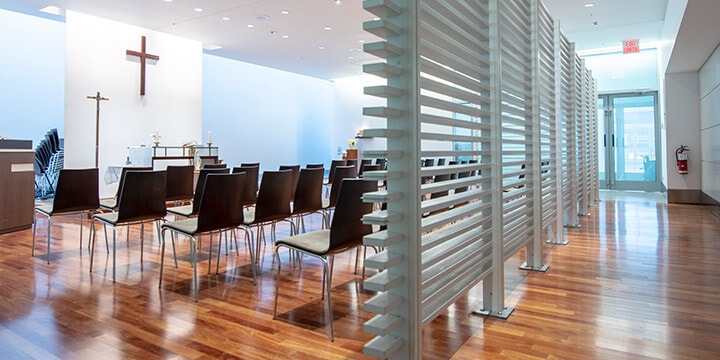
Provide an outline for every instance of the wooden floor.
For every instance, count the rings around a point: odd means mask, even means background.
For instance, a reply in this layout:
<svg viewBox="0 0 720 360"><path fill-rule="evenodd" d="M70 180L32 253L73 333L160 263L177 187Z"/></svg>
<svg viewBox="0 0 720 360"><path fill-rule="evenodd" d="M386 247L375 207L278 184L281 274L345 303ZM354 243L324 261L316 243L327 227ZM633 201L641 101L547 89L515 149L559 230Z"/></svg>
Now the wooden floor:
<svg viewBox="0 0 720 360"><path fill-rule="evenodd" d="M374 315L363 311L361 304L373 294L362 289L362 278L353 274L354 256L347 255L336 260L333 292L336 342L329 342L320 291L321 267L318 261L306 258L301 271L283 262L278 320L271 320L276 274L269 247L264 249L258 285L252 285L248 257L242 245L240 254L222 255L220 275L207 275L207 251L199 265L201 284L198 303L193 302L187 239L179 242L180 269L172 267L169 247L162 289L158 289L160 254L157 238L147 229L143 262L140 258L139 229L130 230L130 242L125 242L125 229L119 232L117 284L111 282L111 264L99 236L94 271L89 273L89 256L85 244L78 250L79 220L74 218L55 222L52 230L51 265L45 264L45 219L40 221L36 258L31 257L31 230L0 235L0 359L30 358L41 359L199 358L284 359L366 359L361 346L372 337L362 332L362 323ZM423 330L423 356L431 359L720 359L720 221L706 207L657 203L644 198L622 197L603 201L581 220L583 227L568 229L569 246L546 246L545 263L551 267L547 273L518 271L524 255L519 253L506 263L506 305L516 308L507 321L469 314L481 305L481 286L473 290Z"/></svg>

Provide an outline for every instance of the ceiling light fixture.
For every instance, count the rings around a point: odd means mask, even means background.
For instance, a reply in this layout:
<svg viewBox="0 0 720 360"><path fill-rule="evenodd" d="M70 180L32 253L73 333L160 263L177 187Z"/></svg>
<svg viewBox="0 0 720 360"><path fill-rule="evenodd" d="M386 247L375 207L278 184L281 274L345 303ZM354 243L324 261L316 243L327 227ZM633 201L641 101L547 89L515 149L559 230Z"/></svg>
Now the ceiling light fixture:
<svg viewBox="0 0 720 360"><path fill-rule="evenodd" d="M326 26L325 25L324 30L330 30L333 29L329 26Z"/></svg>
<svg viewBox="0 0 720 360"><path fill-rule="evenodd" d="M286 15L290 14L290 11L286 10L282 10L281 13L281 14Z"/></svg>
<svg viewBox="0 0 720 360"><path fill-rule="evenodd" d="M226 16L221 18L223 19L221 20L228 21L230 20L230 18Z"/></svg>
<svg viewBox="0 0 720 360"><path fill-rule="evenodd" d="M283 35L281 36L284 40L285 39L289 38L289 35Z"/></svg>
<svg viewBox="0 0 720 360"><path fill-rule="evenodd" d="M593 7L594 5L594 3L586 3L584 6L584 7L589 8Z"/></svg>
<svg viewBox="0 0 720 360"><path fill-rule="evenodd" d="M163 0L166 2L171 2L174 0Z"/></svg>
<svg viewBox="0 0 720 360"><path fill-rule="evenodd" d="M65 15L65 11L56 6L46 6L38 11L54 15L63 16Z"/></svg>
<svg viewBox="0 0 720 360"><path fill-rule="evenodd" d="M194 8L194 11L198 12L202 12L204 10L201 8Z"/></svg>
<svg viewBox="0 0 720 360"><path fill-rule="evenodd" d="M322 50L326 49L325 48L325 46L318 46L317 49Z"/></svg>
<svg viewBox="0 0 720 360"><path fill-rule="evenodd" d="M245 26L248 28L252 28L256 27L252 24L249 24Z"/></svg>
<svg viewBox="0 0 720 360"><path fill-rule="evenodd" d="M335 4L339 4L338 5L342 3L342 0L334 0Z"/></svg>

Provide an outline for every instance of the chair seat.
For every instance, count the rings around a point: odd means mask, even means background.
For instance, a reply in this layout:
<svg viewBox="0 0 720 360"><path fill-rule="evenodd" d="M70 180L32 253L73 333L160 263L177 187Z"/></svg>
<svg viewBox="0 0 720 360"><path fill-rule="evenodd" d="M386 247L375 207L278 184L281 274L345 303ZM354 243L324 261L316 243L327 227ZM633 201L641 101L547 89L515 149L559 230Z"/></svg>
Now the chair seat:
<svg viewBox="0 0 720 360"><path fill-rule="evenodd" d="M119 212L113 212L111 213L105 213L93 215L93 219L115 226L118 225L118 220ZM137 222L145 222L156 221L164 218L162 215L159 215L154 218L149 218L146 216L142 216L135 218L127 218L122 221L123 224L129 224Z"/></svg>
<svg viewBox="0 0 720 360"><path fill-rule="evenodd" d="M305 233L282 239L276 241L276 246L286 246L294 248L304 252L321 256L328 252L330 243L330 230L328 229L321 230Z"/></svg>
<svg viewBox="0 0 720 360"><path fill-rule="evenodd" d="M253 207L251 208L246 208L245 207L243 217L244 215L244 223L247 224L251 224L254 222L255 216L255 208Z"/></svg>
<svg viewBox="0 0 720 360"><path fill-rule="evenodd" d="M166 228L178 232L191 235L191 236L197 232L198 224L198 220L195 216L195 218L191 218L169 222L162 225L162 228Z"/></svg>
<svg viewBox="0 0 720 360"><path fill-rule="evenodd" d="M117 207L117 199L115 198L111 198L113 199L101 199L100 202L100 207L106 208L109 209L113 209Z"/></svg>
<svg viewBox="0 0 720 360"><path fill-rule="evenodd" d="M192 214L193 209L193 205L185 205L181 206L178 206L170 208L167 209L167 212L171 214L176 215L187 217L191 216Z"/></svg>
<svg viewBox="0 0 720 360"><path fill-rule="evenodd" d="M323 209L327 209L329 207L330 203L330 199L328 198L322 198L322 205Z"/></svg>

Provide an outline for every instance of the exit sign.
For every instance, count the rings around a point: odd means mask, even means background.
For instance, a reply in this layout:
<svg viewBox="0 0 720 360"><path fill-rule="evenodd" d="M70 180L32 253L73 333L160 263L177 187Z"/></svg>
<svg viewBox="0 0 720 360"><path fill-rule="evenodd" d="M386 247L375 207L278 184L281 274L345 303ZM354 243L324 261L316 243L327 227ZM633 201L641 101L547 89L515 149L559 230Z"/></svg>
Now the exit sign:
<svg viewBox="0 0 720 360"><path fill-rule="evenodd" d="M639 39L630 39L632 40L627 40L623 41L623 54L638 53L640 50Z"/></svg>

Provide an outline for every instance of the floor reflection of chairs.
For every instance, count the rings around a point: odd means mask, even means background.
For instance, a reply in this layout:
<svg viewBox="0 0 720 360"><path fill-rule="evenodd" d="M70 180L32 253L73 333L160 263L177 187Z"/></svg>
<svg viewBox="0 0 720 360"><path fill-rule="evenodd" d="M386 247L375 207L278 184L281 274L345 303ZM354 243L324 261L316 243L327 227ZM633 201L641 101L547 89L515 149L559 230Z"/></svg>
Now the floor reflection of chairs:
<svg viewBox="0 0 720 360"><path fill-rule="evenodd" d="M233 174L208 174L203 189L198 190L202 193L197 217L165 223L162 227L162 245L159 287L161 287L164 264L165 244L165 234L167 230L190 238L190 261L193 268L193 278L194 300L198 302L197 256L198 246L196 238L202 234L211 234L216 233L220 234L217 249L218 257L216 267L216 275L219 271L221 237L224 232L227 241L227 231L244 225L243 212L243 202L244 188L246 181L246 174L241 173ZM256 282L256 273L254 257L253 243L248 241L254 285ZM210 273L212 258L212 235L208 249L209 253L208 268L208 273ZM174 239L171 235L175 264L177 268L177 257Z"/></svg>
<svg viewBox="0 0 720 360"><path fill-rule="evenodd" d="M141 224L140 236L141 240L141 263L142 261L142 249L144 242L144 226L146 222L158 223L165 220L166 210L166 171L126 171L124 181L119 193L118 200L117 212L98 214L92 216L91 223L92 243L90 251L90 269L92 273L96 233L95 228L95 221L113 228L112 270L113 284L116 280L116 226ZM106 234L106 247L109 253L108 239Z"/></svg>
<svg viewBox="0 0 720 360"><path fill-rule="evenodd" d="M362 224L362 216L372 211L372 203L364 203L361 194L377 190L377 181L365 181L358 179L343 179L340 188L335 214L329 229L314 231L281 239L276 241L274 254L277 261L277 273L273 319L277 318L277 310L281 271L281 262L278 250L283 247L320 259L323 263L322 297L324 298L327 289L327 318L330 323L330 340L334 342L334 332L331 291L333 263L335 254L356 248L362 243L363 236L372 232L371 226Z"/></svg>
<svg viewBox="0 0 720 360"><path fill-rule="evenodd" d="M41 214L47 217L47 263L50 263L51 221L53 216L79 214L80 218L80 248L82 248L82 220L87 217L87 214L99 210L98 181L98 168L90 169L64 169L60 170L54 197L52 205L35 206L33 216L33 235L31 255L34 256L35 246L35 236L37 228L37 214Z"/></svg>

